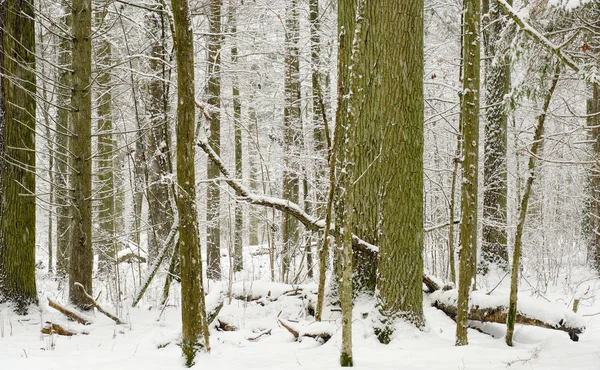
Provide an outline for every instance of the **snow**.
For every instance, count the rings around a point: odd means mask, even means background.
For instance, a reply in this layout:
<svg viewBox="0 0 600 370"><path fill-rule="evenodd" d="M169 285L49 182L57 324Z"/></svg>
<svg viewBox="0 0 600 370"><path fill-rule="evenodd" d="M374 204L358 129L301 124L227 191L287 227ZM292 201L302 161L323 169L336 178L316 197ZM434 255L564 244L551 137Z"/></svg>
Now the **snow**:
<svg viewBox="0 0 600 370"><path fill-rule="evenodd" d="M562 304L550 302L542 302L538 299L533 298L527 295L519 294L517 302L517 312L525 316L538 319L557 327L563 325L567 327L578 328L585 328L586 322L582 316L573 312L570 308ZM487 308L508 307L507 294L496 294L488 295L484 292L480 291L471 292L469 303L470 307ZM458 289L453 289L446 291L439 291L435 292L430 295L431 300L450 305L456 306L458 298Z"/></svg>
<svg viewBox="0 0 600 370"><path fill-rule="evenodd" d="M572 342L565 332L517 324L514 337L515 347L507 347L504 342L505 328L503 324L481 324L482 329L490 335L469 329L469 346L454 347L456 323L429 303L434 298L453 300L456 296L450 291L424 295L425 328L420 330L404 322L398 322L390 345L380 345L373 331L378 313L373 299L359 297L355 304L353 315L354 362L357 369L506 369L561 369L600 370L600 315L584 316L600 312L600 286L598 279L586 273L570 277L581 281L570 288L557 286L545 295L552 303L533 298L531 288L522 284L518 308L549 321L564 320L588 328L578 342ZM5 304L0 306L0 369L68 370L72 369L101 370L139 369L150 370L185 368L178 343L181 337L180 293L178 284L172 283L170 304L163 310L158 302L162 296L162 276L152 283L139 306L132 309L130 295L135 291L130 273L135 269L123 262L121 275L125 300L117 305L106 296L108 287L96 282L94 296L100 293L99 303L107 310L125 320L126 325L119 326L97 311L91 325L85 326L69 321L61 314L46 305L46 295L61 303L67 302L66 287L42 272L38 276L38 286L41 309L33 308L27 317L16 316ZM338 368L341 343L341 313L326 304L322 323L315 322L308 309L310 305L315 305L317 286L315 282L307 284L285 284L268 281L269 271L268 254L261 253L265 245L245 247L245 270L234 275L231 285L225 281L207 284L206 309L210 312L221 302L225 302L216 319L238 328L234 331L220 331L214 323L210 329L211 353L197 355L195 369L271 369L294 368L325 369ZM508 297L509 280L505 279L489 297L484 294L485 288L473 293L473 302L482 306L506 304L501 297ZM41 334L40 329L47 320L79 333L71 337ZM570 315L565 292L582 298L579 311L584 315ZM332 338L324 344L303 334L331 333ZM280 319L302 334L298 340L278 323ZM488 275L477 280L493 288L499 279L495 281ZM223 250L222 263L224 276L228 276L228 257ZM260 298L252 301L238 300L236 296ZM227 294L230 286L232 295L231 301Z"/></svg>

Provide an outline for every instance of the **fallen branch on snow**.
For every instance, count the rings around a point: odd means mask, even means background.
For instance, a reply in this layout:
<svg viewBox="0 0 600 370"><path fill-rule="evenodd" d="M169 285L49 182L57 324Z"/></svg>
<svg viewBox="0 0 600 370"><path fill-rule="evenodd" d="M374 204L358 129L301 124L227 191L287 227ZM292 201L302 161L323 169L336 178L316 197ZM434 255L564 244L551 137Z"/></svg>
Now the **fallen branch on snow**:
<svg viewBox="0 0 600 370"><path fill-rule="evenodd" d="M82 314L70 309L63 306L54 301L47 297L49 304L50 307L55 309L63 314L69 318L80 323L84 325L90 325L91 321L85 318Z"/></svg>
<svg viewBox="0 0 600 370"><path fill-rule="evenodd" d="M99 312L103 314L112 320L118 325L123 325L124 323L123 321L116 316L108 312L100 306L92 296L88 294L84 287L79 283L76 282L75 285L82 289L83 292L86 297L89 301L92 306L96 308Z"/></svg>

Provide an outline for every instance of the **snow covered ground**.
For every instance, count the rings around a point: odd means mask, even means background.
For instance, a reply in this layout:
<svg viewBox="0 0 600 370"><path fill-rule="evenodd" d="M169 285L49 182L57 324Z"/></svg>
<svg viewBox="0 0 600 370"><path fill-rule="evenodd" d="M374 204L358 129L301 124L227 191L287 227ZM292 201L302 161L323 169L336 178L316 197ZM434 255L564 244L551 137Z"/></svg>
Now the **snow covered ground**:
<svg viewBox="0 0 600 370"><path fill-rule="evenodd" d="M184 362L177 344L181 331L177 284L172 287L172 304L162 312L154 296L162 288L159 282L137 308L130 308L130 298L126 299L119 314L128 324L119 327L101 313L96 313L93 324L85 326L69 321L61 314L47 306L46 296L66 303L66 292L58 288L57 282L41 274L38 283L42 305L41 310L32 310L27 317L16 316L5 306L0 306L0 369L61 369L111 370L124 369L175 369L183 367ZM455 323L442 312L430 306L429 296L425 295L426 329L419 330L405 323L398 324L394 340L388 345L380 345L373 333L370 314L375 313L372 300L358 300L354 312L354 367L365 369L593 369L600 370L600 315L583 317L588 330L574 343L565 332L518 325L514 336L515 348L506 347L503 339L504 329L501 324L486 324L484 329L495 336L469 330L469 346L454 347ZM248 302L235 299L227 300L217 319L237 327L237 331L218 331L214 326L211 330L211 353L197 355L195 369L297 368L326 369L339 367L338 363L341 335L339 312L326 310L324 323L315 325L307 310L308 303L316 291L315 283L303 285L301 295L281 295L298 287L261 281L251 281L249 277L264 276L268 265L254 257L251 268L238 276L231 288L234 295L270 297ZM588 315L600 312L600 285L593 279L587 282L587 299L581 301L579 312ZM279 318L308 332L333 331L333 336L325 345L307 336L298 340L278 323ZM57 323L68 329L82 333L71 337L41 334L42 324L47 321ZM555 292L549 292L543 297L557 304L568 305L571 298L560 294L565 287L555 287ZM228 284L212 284L207 301L209 306L219 298L221 290L228 290ZM508 279L493 292L508 295ZM100 298L106 309L115 313L115 306ZM123 278L131 267L123 265ZM270 334L249 340L270 330ZM522 286L523 294L532 293ZM123 293L127 298L133 291Z"/></svg>

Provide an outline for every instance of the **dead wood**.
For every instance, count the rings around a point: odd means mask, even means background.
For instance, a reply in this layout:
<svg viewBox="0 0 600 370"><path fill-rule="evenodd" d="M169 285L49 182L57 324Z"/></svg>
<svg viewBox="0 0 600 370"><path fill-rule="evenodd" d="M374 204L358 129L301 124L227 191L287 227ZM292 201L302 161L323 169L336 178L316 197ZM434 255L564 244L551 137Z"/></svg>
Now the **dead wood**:
<svg viewBox="0 0 600 370"><path fill-rule="evenodd" d="M116 316L108 312L99 305L93 297L89 295L83 286L79 283L75 283L75 285L79 287L87 298L91 305L97 309L100 312L112 320L118 325L123 325L124 323L123 321Z"/></svg>
<svg viewBox="0 0 600 370"><path fill-rule="evenodd" d="M282 327L283 327L294 336L297 340L301 337L309 337L317 340L323 343L323 344L327 342L331 337L331 333L323 332L325 333L305 333L293 328L290 323L286 323L280 319L278 321Z"/></svg>
<svg viewBox="0 0 600 370"><path fill-rule="evenodd" d="M234 325L220 319L215 320L217 321L216 329L219 331L237 331L238 329Z"/></svg>
<svg viewBox="0 0 600 370"><path fill-rule="evenodd" d="M257 335L256 336L247 338L248 341L256 341L263 336L267 335L271 335L271 329L267 330L265 330L261 332Z"/></svg>
<svg viewBox="0 0 600 370"><path fill-rule="evenodd" d="M508 307L504 306L500 306L491 308L482 308L475 306L469 310L468 317L469 320L505 324L507 319L507 315ZM563 331L568 333L572 340L577 341L578 339L578 334L582 334L585 328L567 326L562 322L556 325L542 321L542 320L517 313L516 323ZM445 304L438 301L435 301L433 305L445 313L446 315L455 320L457 315L457 307Z"/></svg>
<svg viewBox="0 0 600 370"><path fill-rule="evenodd" d="M63 314L69 318L80 323L84 325L90 325L92 321L90 321L83 316L83 314L77 312L71 309L67 308L48 298L49 305L50 307L55 309Z"/></svg>
<svg viewBox="0 0 600 370"><path fill-rule="evenodd" d="M216 319L220 312L223 306L224 302L222 299L217 306L210 312L207 315L207 322L209 326L215 319Z"/></svg>
<svg viewBox="0 0 600 370"><path fill-rule="evenodd" d="M77 334L76 332L72 331L70 331L57 324L49 322L46 322L48 325L44 327L41 331L41 333L46 334L56 334L64 336L72 336Z"/></svg>

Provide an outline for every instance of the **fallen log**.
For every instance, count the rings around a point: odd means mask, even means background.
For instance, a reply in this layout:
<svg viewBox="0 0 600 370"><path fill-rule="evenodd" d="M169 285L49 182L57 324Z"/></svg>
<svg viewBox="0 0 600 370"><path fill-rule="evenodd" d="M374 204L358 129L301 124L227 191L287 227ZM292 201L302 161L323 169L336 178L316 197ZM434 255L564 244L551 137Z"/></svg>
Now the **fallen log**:
<svg viewBox="0 0 600 370"><path fill-rule="evenodd" d="M225 321L220 319L215 320L219 323L215 325L218 332L219 331L236 331L238 330L236 326Z"/></svg>
<svg viewBox="0 0 600 370"><path fill-rule="evenodd" d="M271 329L267 330L265 330L256 335L257 336L247 338L248 341L256 341L263 336L267 335L271 335Z"/></svg>
<svg viewBox="0 0 600 370"><path fill-rule="evenodd" d="M75 283L75 285L79 287L83 292L86 297L92 306L94 307L100 312L112 320L118 325L123 325L124 323L123 321L116 316L111 314L100 306L93 297L89 295L83 286L79 283Z"/></svg>
<svg viewBox="0 0 600 370"><path fill-rule="evenodd" d="M90 325L91 321L85 318L82 314L70 309L63 306L54 301L47 297L49 304L50 307L55 309L63 314L69 318L80 323L84 325Z"/></svg>
<svg viewBox="0 0 600 370"><path fill-rule="evenodd" d="M324 344L332 337L332 333L328 330L326 330L320 325L316 328L312 330L307 330L308 328L298 329L293 327L293 325L289 322L279 319L278 321L282 327L283 327L294 336L297 340L302 337L309 337L317 340Z"/></svg>
<svg viewBox="0 0 600 370"><path fill-rule="evenodd" d="M583 317L560 305L551 305L544 302L528 300L526 296L519 299L516 323L534 326L567 332L573 341L578 341L578 334L582 334L585 330L585 325ZM508 297L500 296L492 296L477 292L472 292L470 300L470 307L468 315L468 320L505 324L507 319L508 305L507 307ZM446 315L455 320L457 315L457 291L455 290L443 291L439 290L430 295L433 306L443 311Z"/></svg>
<svg viewBox="0 0 600 370"><path fill-rule="evenodd" d="M72 331L70 331L57 324L49 322L45 323L50 325L45 326L41 331L41 333L46 334L56 334L64 336L72 336L77 334L76 332Z"/></svg>

